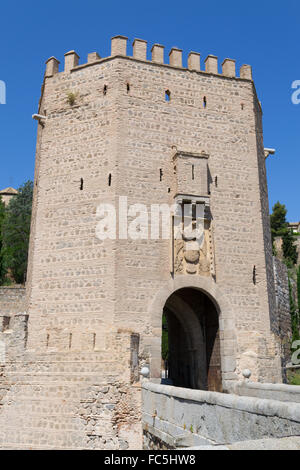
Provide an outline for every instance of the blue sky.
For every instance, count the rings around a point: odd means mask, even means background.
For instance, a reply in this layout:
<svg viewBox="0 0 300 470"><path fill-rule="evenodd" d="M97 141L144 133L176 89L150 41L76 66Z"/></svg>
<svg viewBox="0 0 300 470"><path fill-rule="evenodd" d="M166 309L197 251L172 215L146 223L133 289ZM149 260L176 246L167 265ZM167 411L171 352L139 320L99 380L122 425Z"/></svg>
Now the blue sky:
<svg viewBox="0 0 300 470"><path fill-rule="evenodd" d="M62 63L64 53L72 49L77 50L83 64L89 52L98 51L103 58L110 54L110 36L121 34L128 36L130 46L135 37L148 40L149 44L158 43L166 45L166 51L176 45L184 50L184 62L190 50L201 52L202 60L209 54L216 54L222 62L225 57L236 58L238 67L245 63L253 65L255 83L264 111L264 129L265 147L276 147L277 153L267 161L270 203L271 207L277 200L287 205L289 221L300 221L299 194L299 180L300 168L299 135L300 105L293 105L291 99L291 85L294 80L300 80L300 57L299 53L300 13L299 0L276 1L265 0L246 2L229 0L225 1L185 1L171 0L131 1L52 0L51 2L31 1L13 1L1 3L0 52L0 79L7 83L7 105L0 105L0 188L11 186L17 187L28 179L33 178L36 131L36 124L30 117L37 109L44 70L44 62L51 56L56 56Z"/></svg>

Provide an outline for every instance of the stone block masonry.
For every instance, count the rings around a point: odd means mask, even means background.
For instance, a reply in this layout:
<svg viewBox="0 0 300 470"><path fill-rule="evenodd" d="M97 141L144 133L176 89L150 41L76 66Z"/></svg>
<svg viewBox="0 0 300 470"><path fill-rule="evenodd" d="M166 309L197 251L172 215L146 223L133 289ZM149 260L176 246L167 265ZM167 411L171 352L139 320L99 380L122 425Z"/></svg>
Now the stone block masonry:
<svg viewBox="0 0 300 470"><path fill-rule="evenodd" d="M24 287L20 286L15 286L11 287L0 287L0 338L2 349L5 348L2 352L2 357L1 362L9 360L9 356L15 358L16 354L23 354L27 339L27 328L28 316L25 311L26 305L26 291Z"/></svg>
<svg viewBox="0 0 300 470"><path fill-rule="evenodd" d="M277 401L297 403L300 404L300 387L283 384L254 383L249 381L244 381L242 382L232 383L228 392L238 395L243 396L255 397L263 399L268 399Z"/></svg>
<svg viewBox="0 0 300 470"><path fill-rule="evenodd" d="M300 437L300 404L254 398L184 389L160 385L145 381L143 385L143 421L144 449L173 449L185 447L227 445L245 441L266 439L270 437L275 438L284 438L294 436Z"/></svg>
<svg viewBox="0 0 300 470"><path fill-rule="evenodd" d="M25 288L21 286L15 286L11 287L0 287L0 315L10 315L26 311L25 310L25 294L26 296Z"/></svg>
<svg viewBox="0 0 300 470"><path fill-rule="evenodd" d="M243 369L251 369L253 382L282 382L281 345L276 331L278 327L261 114L250 66L242 66L239 77L235 61L227 58L220 71L217 57L209 55L204 65L198 52L190 53L187 67L183 65L181 48L173 48L166 64L163 45L152 46L152 59L148 61L146 40L134 40L133 57L127 56L127 37L117 36L112 39L111 57L101 58L96 52L89 54L87 63L81 63L75 50L65 53L63 71L54 56L47 61L38 113L43 116L38 125L33 211L26 292L26 312L20 322L24 327L16 349L11 348L0 379L3 391L0 412L0 445L4 448L61 448L130 449L142 447L140 369L149 366L151 379L161 379L161 350L162 316L165 311L175 340L172 347L177 359L170 369L174 381L188 388L222 389L227 383L241 379ZM107 203L116 206L121 196L127 196L128 205L141 204L149 211L153 204L173 205L175 200L192 204L191 222L195 223L194 209L200 204L205 236L203 246L189 249L184 238L178 246L171 239L99 239L96 235L100 204Z"/></svg>
<svg viewBox="0 0 300 470"><path fill-rule="evenodd" d="M286 265L278 259L274 257L274 271L275 287L277 311L277 334L280 340L282 350L281 355L282 360L283 376L285 380L286 371L285 366L290 362L291 350L291 340L292 338L291 323L290 300L289 295L288 272Z"/></svg>

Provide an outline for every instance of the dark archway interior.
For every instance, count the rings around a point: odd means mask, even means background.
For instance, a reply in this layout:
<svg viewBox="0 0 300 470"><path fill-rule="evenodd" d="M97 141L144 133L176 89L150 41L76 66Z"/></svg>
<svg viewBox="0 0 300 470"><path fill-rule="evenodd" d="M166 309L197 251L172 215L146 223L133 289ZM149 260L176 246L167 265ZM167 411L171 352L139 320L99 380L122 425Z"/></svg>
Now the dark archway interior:
<svg viewBox="0 0 300 470"><path fill-rule="evenodd" d="M221 366L219 326L218 313L215 306L208 296L199 290L191 288L184 288L173 293L166 302L163 312L166 320L164 327L167 331L168 343L168 351L167 372L168 382L175 386L196 389L216 391L222 391Z"/></svg>

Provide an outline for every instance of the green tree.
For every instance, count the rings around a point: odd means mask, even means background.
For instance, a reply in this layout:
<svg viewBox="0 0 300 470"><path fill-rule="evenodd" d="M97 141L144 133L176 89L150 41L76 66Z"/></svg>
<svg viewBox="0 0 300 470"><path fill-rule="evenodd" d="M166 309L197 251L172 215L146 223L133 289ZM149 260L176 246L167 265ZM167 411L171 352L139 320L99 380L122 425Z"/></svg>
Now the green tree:
<svg viewBox="0 0 300 470"><path fill-rule="evenodd" d="M282 236L282 249L284 258L288 267L292 267L293 266L297 263L298 257L297 249L295 245L294 244L295 238L291 230L287 230Z"/></svg>
<svg viewBox="0 0 300 470"><path fill-rule="evenodd" d="M2 231L3 235L3 241L2 254L4 258L5 269L11 273L16 283L24 283L26 278L28 251L30 231L32 205L33 187L33 181L29 181L19 188L18 193L15 197L11 199L7 208Z"/></svg>
<svg viewBox="0 0 300 470"><path fill-rule="evenodd" d="M5 270L4 263L4 259L2 250L3 248L3 228L5 216L5 207L1 197L0 195L0 285L2 285L4 281L6 272Z"/></svg>
<svg viewBox="0 0 300 470"><path fill-rule="evenodd" d="M295 238L292 232L289 228L286 218L287 212L286 206L277 202L273 207L272 211L273 211L270 217L272 239L273 245L273 251L275 255L274 241L276 237L282 237L282 248L284 260L288 267L294 266L297 262L298 257L297 250L296 246L294 244Z"/></svg>
<svg viewBox="0 0 300 470"><path fill-rule="evenodd" d="M274 241L275 237L280 236L281 236L285 233L288 228L288 224L286 220L287 210L285 206L285 205L280 204L279 200L273 207L272 209L272 213L270 217L271 226L272 240Z"/></svg>

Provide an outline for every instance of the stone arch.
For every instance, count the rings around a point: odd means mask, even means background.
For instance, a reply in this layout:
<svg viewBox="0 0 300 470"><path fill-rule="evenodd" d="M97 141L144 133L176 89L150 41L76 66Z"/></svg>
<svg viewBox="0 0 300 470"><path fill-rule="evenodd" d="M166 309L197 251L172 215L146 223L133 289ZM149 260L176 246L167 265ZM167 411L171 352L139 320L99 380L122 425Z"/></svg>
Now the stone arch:
<svg viewBox="0 0 300 470"><path fill-rule="evenodd" d="M221 362L220 348L219 317L216 307L210 299L204 292L194 288L184 288L174 292L168 299L165 305L164 310L168 332L169 359L167 365L168 382L175 386L196 389L216 391L222 391Z"/></svg>
<svg viewBox="0 0 300 470"><path fill-rule="evenodd" d="M189 275L180 275L166 282L149 304L148 314L151 320L151 337L149 342L150 362L150 378L156 381L160 380L161 376L161 344L162 322L162 314L165 304L172 294L181 289L188 288L199 290L205 294L211 300L215 307L219 317L220 344L221 356L222 380L232 380L236 379L235 371L236 369L236 359L237 341L235 331L235 325L233 312L231 306L220 289L212 279L199 276Z"/></svg>

